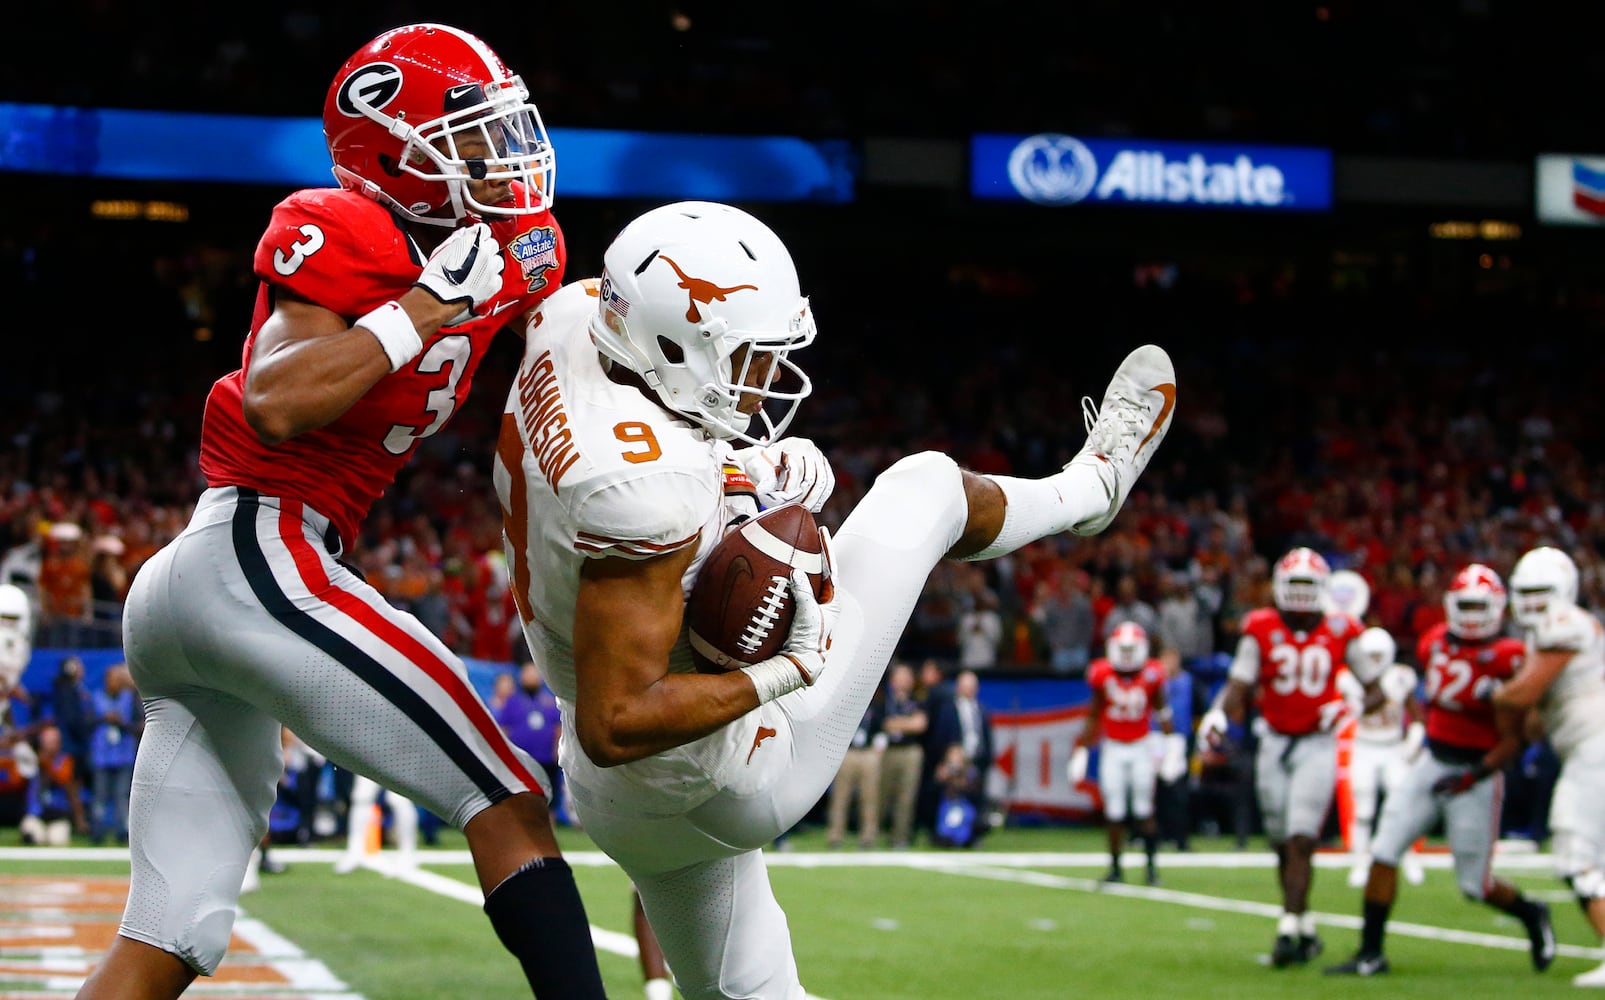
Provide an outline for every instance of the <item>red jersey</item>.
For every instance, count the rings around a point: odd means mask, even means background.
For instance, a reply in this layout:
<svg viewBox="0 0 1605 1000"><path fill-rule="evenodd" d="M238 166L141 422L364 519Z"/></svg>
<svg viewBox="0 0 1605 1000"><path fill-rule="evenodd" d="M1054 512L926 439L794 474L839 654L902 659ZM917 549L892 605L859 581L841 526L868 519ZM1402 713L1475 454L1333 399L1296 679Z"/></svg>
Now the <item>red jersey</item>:
<svg viewBox="0 0 1605 1000"><path fill-rule="evenodd" d="M502 290L478 310L482 315L432 335L412 362L378 380L352 407L329 424L272 446L262 442L244 420L242 395L256 334L273 310L275 290L284 289L353 321L409 290L427 260L394 215L376 201L345 189L312 189L295 192L277 206L255 252L254 269L261 283L241 368L218 380L207 397L199 467L209 486L247 486L268 495L299 499L330 518L348 550L363 518L409 458L416 442L439 431L467 396L475 371L497 331L553 292L561 283L567 257L561 231L549 213L503 218L490 224L507 258Z"/></svg>
<svg viewBox="0 0 1605 1000"><path fill-rule="evenodd" d="M1128 743L1145 739L1151 730L1152 710L1157 694L1165 684L1166 672L1160 660L1150 660L1135 672L1119 672L1106 657L1091 662L1086 678L1090 687L1104 696L1104 705L1099 721L1102 737L1119 742Z"/></svg>
<svg viewBox="0 0 1605 1000"><path fill-rule="evenodd" d="M1238 652L1231 671L1233 677L1257 685L1260 713L1272 730L1285 735L1305 735L1321 729L1322 706L1341 699L1336 682L1339 669L1343 666L1349 644L1359 636L1365 627L1347 615L1327 615L1308 633L1290 629L1276 608L1268 607L1254 610L1244 618ZM1254 674L1253 679L1241 675L1251 668Z"/></svg>
<svg viewBox="0 0 1605 1000"><path fill-rule="evenodd" d="M1426 733L1429 740L1469 749L1488 750L1499 741L1493 708L1489 700L1493 686L1514 675L1524 661L1525 649L1523 641L1506 637L1481 640L1462 640L1451 634L1446 623L1440 623L1427 631L1418 643L1418 660L1423 665L1426 685Z"/></svg>

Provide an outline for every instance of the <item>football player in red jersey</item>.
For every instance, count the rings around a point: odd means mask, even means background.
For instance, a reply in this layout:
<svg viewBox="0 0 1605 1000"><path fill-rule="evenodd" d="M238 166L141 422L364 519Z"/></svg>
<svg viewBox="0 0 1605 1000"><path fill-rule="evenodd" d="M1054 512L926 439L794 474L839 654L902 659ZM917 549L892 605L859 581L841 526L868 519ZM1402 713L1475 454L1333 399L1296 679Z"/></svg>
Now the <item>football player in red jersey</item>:
<svg viewBox="0 0 1605 1000"><path fill-rule="evenodd" d="M1372 861L1363 897L1363 923L1360 950L1350 961L1328 968L1326 973L1368 976L1387 972L1390 967L1382 949L1386 921L1397 892L1398 864L1408 847L1442 818L1462 893L1520 919L1528 932L1533 968L1543 972L1555 957L1555 943L1547 904L1527 900L1516 886L1492 875L1491 860L1503 802L1503 769L1521 751L1521 712L1496 709L1491 700L1500 685L1519 671L1525 654L1523 641L1501 635L1507 593L1497 574L1482 564L1471 564L1457 574L1444 596L1445 620L1422 634L1417 654L1426 674L1426 753L1418 757L1398 791L1388 797L1372 849Z"/></svg>
<svg viewBox="0 0 1605 1000"><path fill-rule="evenodd" d="M199 465L207 483L186 531L141 567L125 604L125 653L149 714L133 781L130 894L118 937L78 995L84 998L171 998L216 969L228 943L248 856L266 828L280 764L281 722L331 760L403 794L465 830L493 927L539 997L603 997L586 914L551 827L547 776L504 737L455 656L414 617L396 609L337 557L349 550L362 520L422 439L439 431L463 400L495 333L530 312L561 283L565 258L561 232L550 213L554 157L525 86L479 38L443 24L415 24L385 32L358 50L335 74L324 108L325 134L340 188L296 191L276 206L253 260L261 286L239 369L215 382L205 407Z"/></svg>
<svg viewBox="0 0 1605 1000"><path fill-rule="evenodd" d="M1224 738L1228 719L1242 723L1252 694L1257 692L1261 731L1255 765L1256 791L1267 835L1276 855L1284 906L1271 958L1274 968L1306 962L1321 950L1313 913L1307 909L1315 846L1334 796L1337 762L1335 731L1347 705L1337 685L1338 674L1350 657L1350 646L1364 630L1359 621L1341 612L1324 610L1330 569L1324 557L1308 548L1298 546L1279 559L1272 576L1274 607L1256 609L1243 618L1238 646L1222 694L1200 722L1200 737L1213 744Z"/></svg>
<svg viewBox="0 0 1605 1000"><path fill-rule="evenodd" d="M1130 817L1145 846L1147 883L1158 884L1156 857L1158 836L1154 818L1155 762L1151 737L1153 721L1157 718L1165 737L1165 756L1161 769L1166 780L1174 780L1185 768L1185 742L1174 732L1165 693L1166 671L1162 661L1150 658L1150 644L1146 632L1134 621L1119 624L1106 641L1106 656L1093 661L1086 676L1091 695L1086 724L1073 745L1068 771L1072 788L1085 779L1090 745L1099 742L1098 786L1103 803L1111 865L1104 881L1122 882L1121 853L1129 798Z"/></svg>

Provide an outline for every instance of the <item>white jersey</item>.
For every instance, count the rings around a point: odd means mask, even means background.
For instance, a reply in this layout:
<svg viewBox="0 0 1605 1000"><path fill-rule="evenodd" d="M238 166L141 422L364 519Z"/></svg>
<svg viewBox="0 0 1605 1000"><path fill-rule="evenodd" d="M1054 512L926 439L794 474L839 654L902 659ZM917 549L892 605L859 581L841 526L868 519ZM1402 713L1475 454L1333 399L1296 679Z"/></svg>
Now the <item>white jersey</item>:
<svg viewBox="0 0 1605 1000"><path fill-rule="evenodd" d="M1605 630L1592 614L1572 604L1553 603L1537 626L1527 631L1528 657L1538 651L1568 651L1573 654L1541 699L1538 706L1546 734L1557 754L1564 757L1591 737L1602 732L1601 720L1605 718Z"/></svg>
<svg viewBox="0 0 1605 1000"><path fill-rule="evenodd" d="M575 735L576 676L572 641L581 568L587 559L610 557L643 559L694 546L698 552L682 580L686 593L727 522L722 471L729 447L689 421L672 415L639 388L612 381L586 327L596 307L596 284L589 281L568 285L544 301L529 329L525 353L506 406L494 478L508 527L508 556L529 647L560 704L564 726L558 760L571 781L600 796L626 798L648 811L685 809L719 791L716 773L741 740L727 727L689 744L618 767L602 769L588 760ZM684 629L670 657L669 672L691 672L695 669Z"/></svg>
<svg viewBox="0 0 1605 1000"><path fill-rule="evenodd" d="M1383 703L1370 712L1363 712L1364 686L1351 671L1340 673L1338 684L1340 692L1353 706L1358 717L1354 739L1377 744L1400 744L1405 737L1407 703L1417 684L1415 671L1403 664L1394 663L1385 669L1378 680L1378 685L1384 697Z"/></svg>

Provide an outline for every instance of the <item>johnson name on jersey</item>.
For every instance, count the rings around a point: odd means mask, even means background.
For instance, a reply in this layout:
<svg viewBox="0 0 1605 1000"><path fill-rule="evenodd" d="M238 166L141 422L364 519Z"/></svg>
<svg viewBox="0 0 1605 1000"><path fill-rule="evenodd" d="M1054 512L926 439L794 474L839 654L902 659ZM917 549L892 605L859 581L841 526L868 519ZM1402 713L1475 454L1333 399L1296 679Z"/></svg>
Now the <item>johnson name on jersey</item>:
<svg viewBox="0 0 1605 1000"><path fill-rule="evenodd" d="M595 768L572 738L572 709L577 692L572 641L581 571L586 559L609 557L644 559L694 546L696 554L682 581L687 593L705 556L722 536L726 520L724 459L729 448L692 422L678 418L634 385L611 379L588 333L587 321L596 308L597 283L589 280L570 284L543 303L529 326L525 353L505 408L493 475L506 522L513 581L528 640L566 716L561 765L591 790L625 783L634 795L671 796L677 809L689 795L707 797L718 789L708 780L733 747L728 728L684 746L612 769ZM695 670L684 631L671 653L670 672Z"/></svg>
<svg viewBox="0 0 1605 1000"><path fill-rule="evenodd" d="M1558 754L1566 755L1587 740L1605 731L1601 723L1605 718L1605 632L1594 615L1573 604L1557 602L1551 604L1537 626L1528 632L1527 647L1532 651L1563 651L1571 654L1567 663L1540 700L1538 707L1546 734Z"/></svg>

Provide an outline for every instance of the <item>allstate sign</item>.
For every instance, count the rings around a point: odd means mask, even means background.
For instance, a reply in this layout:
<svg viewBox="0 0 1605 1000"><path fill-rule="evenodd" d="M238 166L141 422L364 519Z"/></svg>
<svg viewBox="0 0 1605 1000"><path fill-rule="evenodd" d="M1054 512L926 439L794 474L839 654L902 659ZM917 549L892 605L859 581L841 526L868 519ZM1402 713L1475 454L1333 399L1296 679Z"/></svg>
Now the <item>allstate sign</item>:
<svg viewBox="0 0 1605 1000"><path fill-rule="evenodd" d="M972 138L971 190L974 197L1001 200L1023 199L1042 205L1063 206L1084 202L1311 211L1323 211L1331 208L1332 162L1330 151L1316 148L1092 139L1082 139L1054 132L1027 136L977 135Z"/></svg>

